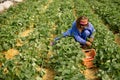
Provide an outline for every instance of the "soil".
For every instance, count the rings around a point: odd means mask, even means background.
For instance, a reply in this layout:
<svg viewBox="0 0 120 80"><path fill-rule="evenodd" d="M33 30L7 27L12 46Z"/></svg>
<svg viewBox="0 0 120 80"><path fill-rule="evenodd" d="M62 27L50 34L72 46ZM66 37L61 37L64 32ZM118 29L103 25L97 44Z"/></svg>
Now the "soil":
<svg viewBox="0 0 120 80"><path fill-rule="evenodd" d="M47 55L48 61L49 59L53 53L53 52L49 50Z"/></svg>
<svg viewBox="0 0 120 80"><path fill-rule="evenodd" d="M23 45L23 41L21 39L17 39L16 42L16 46L22 46Z"/></svg>
<svg viewBox="0 0 120 80"><path fill-rule="evenodd" d="M46 74L44 75L42 80L54 80L55 72L54 70L50 69L46 69L45 72L46 70Z"/></svg>
<svg viewBox="0 0 120 80"><path fill-rule="evenodd" d="M49 0L48 3L44 8L45 9L47 9L50 3L52 3L52 0Z"/></svg>
<svg viewBox="0 0 120 80"><path fill-rule="evenodd" d="M74 6L73 10L73 14L75 18L76 20L77 18L76 8ZM75 6L74 2L73 1L72 5Z"/></svg>
<svg viewBox="0 0 120 80"><path fill-rule="evenodd" d="M43 69L39 66L35 68L37 69L36 70L39 72Z"/></svg>
<svg viewBox="0 0 120 80"><path fill-rule="evenodd" d="M82 72L86 79L87 80L101 80L97 77L98 69L99 68L93 67L95 68L90 68L89 70L89 68L85 70ZM42 80L54 80L55 75L55 71L51 69L45 69L46 73L43 77Z"/></svg>
<svg viewBox="0 0 120 80"><path fill-rule="evenodd" d="M96 74L98 73L98 68L94 67L95 68L92 68L84 70L84 72L83 73L86 79L87 80L99 80L99 79Z"/></svg>
<svg viewBox="0 0 120 80"><path fill-rule="evenodd" d="M0 67L2 67L2 63L0 61Z"/></svg>
<svg viewBox="0 0 120 80"><path fill-rule="evenodd" d="M33 31L32 29L27 29L29 30L26 30L20 34L21 37L25 37L29 35L29 33Z"/></svg>
<svg viewBox="0 0 120 80"><path fill-rule="evenodd" d="M117 34L115 34L115 42L120 45L120 36Z"/></svg>
<svg viewBox="0 0 120 80"><path fill-rule="evenodd" d="M48 2L44 7L43 12L42 10L43 14L49 6L53 1L54 0L48 0Z"/></svg>
<svg viewBox="0 0 120 80"><path fill-rule="evenodd" d="M15 49L9 49L8 51L4 52L6 60L7 59L12 59L14 56L19 54L19 51Z"/></svg>
<svg viewBox="0 0 120 80"><path fill-rule="evenodd" d="M8 68L4 68L3 73L3 74L7 74L8 72Z"/></svg>
<svg viewBox="0 0 120 80"><path fill-rule="evenodd" d="M73 10L73 14L75 18L76 20L77 18L76 11L75 7Z"/></svg>

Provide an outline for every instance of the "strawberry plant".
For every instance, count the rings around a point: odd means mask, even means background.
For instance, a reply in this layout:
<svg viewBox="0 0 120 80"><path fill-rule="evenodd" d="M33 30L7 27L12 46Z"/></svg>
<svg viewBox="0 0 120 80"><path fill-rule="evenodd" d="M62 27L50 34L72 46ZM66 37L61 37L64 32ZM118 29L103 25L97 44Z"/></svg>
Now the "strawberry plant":
<svg viewBox="0 0 120 80"><path fill-rule="evenodd" d="M80 73L80 69L78 68L82 68L82 64L80 67L80 63L82 63L82 58L84 57L84 53L82 53L82 49L80 48L80 44L75 42L74 39L68 38L65 38L61 39L61 40L57 42L57 44L53 46L53 54L50 58L49 62L48 62L50 67L54 68L56 72L55 80L64 79L72 79L70 80L74 79L76 80L80 78L82 79L83 78L84 80L84 76Z"/></svg>

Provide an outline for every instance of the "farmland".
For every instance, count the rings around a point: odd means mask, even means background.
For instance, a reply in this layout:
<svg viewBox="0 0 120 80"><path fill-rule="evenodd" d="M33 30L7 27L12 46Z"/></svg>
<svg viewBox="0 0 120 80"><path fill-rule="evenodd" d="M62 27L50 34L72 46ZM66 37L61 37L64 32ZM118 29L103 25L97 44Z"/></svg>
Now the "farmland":
<svg viewBox="0 0 120 80"><path fill-rule="evenodd" d="M62 38L61 40L57 41L57 44L53 46L50 46L50 41L53 41L55 37L66 31L67 29L71 27L72 22L78 17L81 15L86 15L94 26L96 30L96 33L94 42L92 46L90 47L95 49L97 54L96 54L94 62L96 67L100 68L99 69L97 76L98 76L103 80L120 80L120 63L119 65L120 59L120 47L115 41L115 35L112 33L120 33L120 28L119 20L120 22L119 13L119 1L117 0L116 1L110 0L106 0L106 2L102 3L105 0L48 0L25 0L23 2L11 7L7 10L0 14L0 80L50 80L50 78L46 79L45 76L47 72L51 71L52 76L51 80L86 80L85 77L81 71L85 69L85 67L81 64L82 60L84 57L84 53L83 53L79 43L75 42L75 41L72 37ZM113 12L109 11L109 10L108 6L116 5L112 7L109 9L113 8ZM109 28L105 25L108 24ZM106 5L106 8L102 7ZM108 4L103 4L106 3Z"/></svg>

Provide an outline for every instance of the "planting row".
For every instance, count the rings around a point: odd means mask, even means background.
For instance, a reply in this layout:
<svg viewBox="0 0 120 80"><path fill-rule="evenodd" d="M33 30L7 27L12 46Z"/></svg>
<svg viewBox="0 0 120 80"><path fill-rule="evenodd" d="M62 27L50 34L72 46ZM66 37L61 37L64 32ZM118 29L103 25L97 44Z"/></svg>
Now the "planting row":
<svg viewBox="0 0 120 80"><path fill-rule="evenodd" d="M39 1L30 0L32 1L27 0L29 1L25 1L25 3L19 4L15 7L10 8L8 11L2 14L0 19L1 19L0 25L1 25L0 29L0 33L1 41L0 39L1 49L0 53L1 51L0 58L1 56L0 62L2 65L0 69L0 78L2 79L15 80L13 79L20 80L22 79L27 80L34 80L38 78L41 78L44 73L44 70L40 68L40 65L44 64L45 62L46 57L47 53L46 37L44 36L48 33L45 32L49 32L47 28L45 30L46 25L48 24L44 23L46 22L42 23L43 18L45 22L45 17L44 19L42 15L41 17L43 11L43 7L48 3L43 0ZM7 58L4 57L11 48L13 48L16 50L18 50L19 54L11 59ZM31 30L32 28L32 32L29 35L31 36L21 36L21 33L27 30ZM17 41L21 43L22 41L22 46L17 46ZM9 52L11 53L7 56L9 57L14 54L12 53L14 52ZM4 53L5 51L6 53L6 54Z"/></svg>
<svg viewBox="0 0 120 80"><path fill-rule="evenodd" d="M48 63L49 67L53 68L56 72L55 80L75 80L82 79L84 80L84 76L80 73L80 64L82 60L83 56L82 58L83 54L82 51L80 47L80 44L75 42L73 38L69 38L70 37L66 38L62 38L61 40L57 41L57 44L52 47L50 47L50 49L53 53L53 54L50 58ZM73 5L70 4L74 2L71 0L67 1L65 0L61 1L57 0L54 4L54 6L52 6L48 7L52 9L52 10L52 11L49 12L55 12L54 13L54 15L55 19L49 19L51 20L55 23L56 27L56 29L53 34L57 35L57 36L61 34L67 30L69 28L70 28L72 23L75 19L75 17L73 15ZM57 9L56 13L55 11L53 11L53 7L56 11ZM55 7L57 8L54 8Z"/></svg>
<svg viewBox="0 0 120 80"><path fill-rule="evenodd" d="M105 23L109 24L109 26L110 30L111 30L115 33L120 33L120 23L119 25L120 21L119 23L120 20L120 16L119 18L120 15L119 14L120 10L118 5L113 3L111 2L113 1L104 1L100 0L99 2L95 0L90 1L88 0L85 1L88 2L91 6L94 11L105 21ZM102 3L103 2L105 3Z"/></svg>

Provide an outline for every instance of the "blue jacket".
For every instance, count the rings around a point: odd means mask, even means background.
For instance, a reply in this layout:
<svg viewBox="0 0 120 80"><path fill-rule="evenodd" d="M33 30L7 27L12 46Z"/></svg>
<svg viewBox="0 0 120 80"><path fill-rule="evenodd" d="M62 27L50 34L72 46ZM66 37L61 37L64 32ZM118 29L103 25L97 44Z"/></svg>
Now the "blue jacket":
<svg viewBox="0 0 120 80"><path fill-rule="evenodd" d="M63 37L70 36L74 37L75 40L81 44L86 44L86 41L88 37L91 38L91 37L94 38L94 36L92 35L95 30L93 26L89 21L88 26L86 26L84 30L81 32L79 31L76 25L76 21L75 20L72 24L72 28L68 29L65 33L64 31L62 38ZM56 39L55 37L55 41L60 39L61 37L57 37Z"/></svg>

